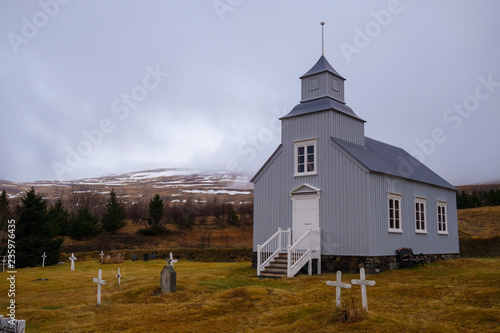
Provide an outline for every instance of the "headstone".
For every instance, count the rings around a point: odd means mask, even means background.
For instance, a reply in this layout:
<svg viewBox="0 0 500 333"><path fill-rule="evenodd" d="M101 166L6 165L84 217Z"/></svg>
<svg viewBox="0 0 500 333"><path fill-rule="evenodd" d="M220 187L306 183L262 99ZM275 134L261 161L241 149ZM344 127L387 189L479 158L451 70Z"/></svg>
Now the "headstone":
<svg viewBox="0 0 500 333"><path fill-rule="evenodd" d="M161 292L163 293L167 293L176 292L176 272L173 266L168 265L163 267L163 269L161 273Z"/></svg>
<svg viewBox="0 0 500 333"><path fill-rule="evenodd" d="M45 252L44 252L42 256L42 267L44 267L46 255Z"/></svg>
<svg viewBox="0 0 500 333"><path fill-rule="evenodd" d="M352 279L350 284L359 285L361 286L362 303L362 307L367 311L368 311L367 301L366 286L373 286L376 284L375 281L371 280L365 280L365 272L364 268L360 268L360 279Z"/></svg>
<svg viewBox="0 0 500 333"><path fill-rule="evenodd" d="M73 252L71 257L68 258L71 260L71 270L73 271L75 268L74 261L78 259L74 256Z"/></svg>
<svg viewBox="0 0 500 333"><path fill-rule="evenodd" d="M118 279L118 283L120 286L121 282L121 278L120 269L118 266L118 274L116 276Z"/></svg>
<svg viewBox="0 0 500 333"><path fill-rule="evenodd" d="M345 288L347 289L351 288L351 284L341 282L341 275L342 275L341 271L337 271L336 281L327 281L326 283L327 285L336 287L336 307L340 309L341 307L341 288Z"/></svg>
<svg viewBox="0 0 500 333"><path fill-rule="evenodd" d="M101 303L101 285L107 284L105 280L102 280L102 271L103 270L99 269L98 274L98 278L93 278L93 282L98 284L97 295L97 305L100 305Z"/></svg>
<svg viewBox="0 0 500 333"><path fill-rule="evenodd" d="M173 260L173 255L174 254L170 253L169 257L166 262L168 266L172 266L173 267L176 262L177 264L178 260L174 259Z"/></svg>
<svg viewBox="0 0 500 333"><path fill-rule="evenodd" d="M156 260L156 253L152 253L151 256L151 260Z"/></svg>
<svg viewBox="0 0 500 333"><path fill-rule="evenodd" d="M104 255L105 255L103 251L101 251L99 255L100 255L101 259L101 263L103 260Z"/></svg>
<svg viewBox="0 0 500 333"><path fill-rule="evenodd" d="M4 319L2 315L0 315L0 332L13 333L24 333L26 332L25 327L25 320L19 320L15 319L5 318Z"/></svg>
<svg viewBox="0 0 500 333"><path fill-rule="evenodd" d="M147 253L145 253L143 259L143 261L149 261L149 254Z"/></svg>
<svg viewBox="0 0 500 333"><path fill-rule="evenodd" d="M138 261L138 255L136 254L134 254L132 258L132 261Z"/></svg>

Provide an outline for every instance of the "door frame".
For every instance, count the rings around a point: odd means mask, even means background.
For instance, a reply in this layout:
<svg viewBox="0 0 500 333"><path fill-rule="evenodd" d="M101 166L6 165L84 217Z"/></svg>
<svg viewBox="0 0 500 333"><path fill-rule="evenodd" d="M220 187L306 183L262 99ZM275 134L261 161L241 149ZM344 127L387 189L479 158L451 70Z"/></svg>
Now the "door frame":
<svg viewBox="0 0 500 333"><path fill-rule="evenodd" d="M303 184L298 187L291 191L290 190L290 195L292 203L292 228L293 242L297 241L296 240L294 228L296 223L295 208L296 201L305 199L316 200L318 209L317 210L317 214L316 218L318 222L318 228L320 228L320 222L321 224L320 217L320 189L307 184ZM297 238L303 236L299 234Z"/></svg>

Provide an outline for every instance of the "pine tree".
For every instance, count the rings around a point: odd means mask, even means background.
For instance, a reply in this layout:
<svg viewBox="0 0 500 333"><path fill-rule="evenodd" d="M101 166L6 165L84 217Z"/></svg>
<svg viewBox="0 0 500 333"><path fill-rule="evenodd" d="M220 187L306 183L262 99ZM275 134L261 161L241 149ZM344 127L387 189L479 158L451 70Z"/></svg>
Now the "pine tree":
<svg viewBox="0 0 500 333"><path fill-rule="evenodd" d="M160 224L165 214L165 206L163 201L157 193L154 198L150 201L149 207L150 223L154 227L158 227Z"/></svg>
<svg viewBox="0 0 500 333"><path fill-rule="evenodd" d="M42 195L35 193L35 189L32 187L21 199L21 204L19 214L19 218L16 227L16 237L21 238L27 238L31 236L38 238L49 238L51 235L51 230L47 223L48 222L47 215L47 200L43 199Z"/></svg>
<svg viewBox="0 0 500 333"><path fill-rule="evenodd" d="M70 216L68 211L64 208L61 197L59 198L54 205L49 208L48 213L48 218L50 227L52 230L53 235L58 236L63 236L68 234L69 226L69 222Z"/></svg>
<svg viewBox="0 0 500 333"><path fill-rule="evenodd" d="M36 194L33 187L21 199L21 204L18 208L18 218L16 221L16 268L31 266L36 266L42 263L40 256L46 251L47 255L46 263L48 265L57 263L60 255L60 249L63 239L59 238L54 239L52 229L49 223L47 211L47 202L40 194Z"/></svg>
<svg viewBox="0 0 500 333"><path fill-rule="evenodd" d="M101 229L98 225L98 219L92 214L88 208L83 207L78 210L77 214L72 217L70 222L69 235L73 238L77 240L84 238L88 239L96 236L100 234Z"/></svg>
<svg viewBox="0 0 500 333"><path fill-rule="evenodd" d="M112 189L107 203L105 209L102 219L102 226L104 230L113 234L115 233L125 226L125 221L126 213L124 205L117 199L114 189Z"/></svg>

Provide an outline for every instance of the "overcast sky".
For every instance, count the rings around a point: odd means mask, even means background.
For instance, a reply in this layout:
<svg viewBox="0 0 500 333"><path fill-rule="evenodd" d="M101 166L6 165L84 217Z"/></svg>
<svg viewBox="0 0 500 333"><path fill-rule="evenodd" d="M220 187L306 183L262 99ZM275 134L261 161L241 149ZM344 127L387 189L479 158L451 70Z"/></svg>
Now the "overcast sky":
<svg viewBox="0 0 500 333"><path fill-rule="evenodd" d="M321 21L325 21L325 55L333 67L347 79L345 87L346 103L366 122L365 134L371 138L404 148L454 185L500 180L500 2L496 1L308 1L259 1L237 0L173 1L85 1L51 0L29 1L6 0L0 2L0 179L19 181L70 179L157 168L186 167L201 169L236 171L252 176L281 142L278 117L289 112L300 100L300 77L312 67L321 55Z"/></svg>

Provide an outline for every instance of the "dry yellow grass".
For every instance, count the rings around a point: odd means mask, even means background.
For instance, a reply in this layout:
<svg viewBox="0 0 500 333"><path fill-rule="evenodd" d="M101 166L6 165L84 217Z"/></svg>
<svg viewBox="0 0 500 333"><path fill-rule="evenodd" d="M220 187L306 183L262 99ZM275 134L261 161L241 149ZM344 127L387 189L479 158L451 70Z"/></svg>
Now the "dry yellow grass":
<svg viewBox="0 0 500 333"><path fill-rule="evenodd" d="M500 205L495 207L484 207L458 210L458 224L460 237L475 237L486 238L500 236Z"/></svg>
<svg viewBox="0 0 500 333"><path fill-rule="evenodd" d="M334 273L315 276L304 275L289 279L258 279L248 263L218 263L180 262L176 264L177 278L177 293L159 294L159 278L164 262L159 260L147 262L126 262L121 265L101 265L96 262L76 262L76 271L70 271L68 264L42 268L18 269L16 285L17 318L27 319L27 332L335 332L415 332L420 331L443 332L498 332L500 317L500 259L465 259L429 264L424 267L392 271L370 276L378 284L368 288L368 302L370 311L359 323L343 324L334 320L335 289L325 285L326 280L335 280ZM92 283L98 269L103 269L103 278L108 282L103 288L102 306L96 306L96 284ZM0 280L0 306L3 310L8 305L6 272ZM343 300L353 297L360 303L360 288L354 287L343 292ZM121 267L122 285L118 286L116 275L117 267ZM345 274L342 279L347 281L358 276Z"/></svg>

